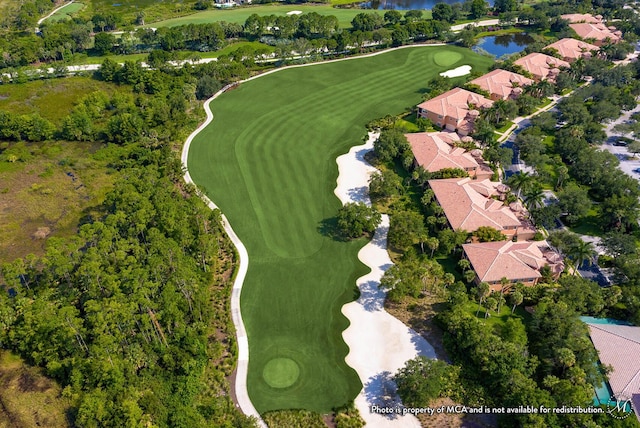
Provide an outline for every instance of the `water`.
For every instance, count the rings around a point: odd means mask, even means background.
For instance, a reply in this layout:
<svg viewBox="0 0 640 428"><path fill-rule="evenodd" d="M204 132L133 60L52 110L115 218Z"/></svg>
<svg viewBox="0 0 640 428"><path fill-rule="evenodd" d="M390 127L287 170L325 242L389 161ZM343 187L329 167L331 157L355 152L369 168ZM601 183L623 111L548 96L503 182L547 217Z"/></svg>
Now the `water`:
<svg viewBox="0 0 640 428"><path fill-rule="evenodd" d="M490 36L481 38L473 48L473 50L482 49L497 58L507 55L520 52L525 49L525 47L535 41L532 37L525 33L514 33L498 36Z"/></svg>
<svg viewBox="0 0 640 428"><path fill-rule="evenodd" d="M441 2L451 4L460 3L464 0L371 0L360 5L364 8L373 9L380 9L387 10L391 9L400 10L430 10L437 3ZM492 6L494 0L491 0L487 2Z"/></svg>

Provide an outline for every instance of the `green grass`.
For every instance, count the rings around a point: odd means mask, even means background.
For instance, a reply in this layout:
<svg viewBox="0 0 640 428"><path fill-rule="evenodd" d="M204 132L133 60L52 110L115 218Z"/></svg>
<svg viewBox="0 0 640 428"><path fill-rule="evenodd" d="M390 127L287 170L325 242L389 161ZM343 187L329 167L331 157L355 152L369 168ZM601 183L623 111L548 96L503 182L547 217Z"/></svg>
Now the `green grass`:
<svg viewBox="0 0 640 428"><path fill-rule="evenodd" d="M37 113L58 125L64 117L69 114L75 104L79 102L80 98L92 92L102 90L109 94L119 91L127 90L116 85L85 77L71 77L73 78L41 80L29 82L22 84L10 84L0 86L0 110L10 111L14 113L24 114Z"/></svg>
<svg viewBox="0 0 640 428"><path fill-rule="evenodd" d="M381 15L385 12L372 10L368 11L360 9L345 9L335 8L329 5L307 5L293 4L289 5L277 4L270 5L257 5L248 7L244 7L223 9L212 9L177 18L156 22L148 21L146 26L155 28L176 26L190 24L200 24L218 21L224 21L234 23L244 23L251 14L285 16L288 12L295 11L300 11L304 13L316 12L321 15L333 15L337 17L341 28L347 28L351 27L351 21L357 14L365 12L370 13L377 13Z"/></svg>
<svg viewBox="0 0 640 428"><path fill-rule="evenodd" d="M353 399L362 387L356 372L343 361L349 350L340 335L348 324L340 308L355 297L355 279L368 271L357 259L357 253L366 241L341 242L333 239L325 232L341 205L333 193L337 175L336 157L361 142L367 122L388 114L399 114L408 106L421 102L421 93L429 79L447 68L435 66L434 55L448 50L462 54L460 61L450 67L466 64L483 73L492 61L465 49L447 46L406 48L372 57L287 69L244 83L210 103L215 119L192 143L188 160L191 176L221 208L248 249L250 263L241 298L242 311L249 338L250 354L248 392L259 412L290 408L302 408L324 413ZM272 388L263 377L268 362L281 358L291 359L298 365L300 374L294 384L283 388Z"/></svg>
<svg viewBox="0 0 640 428"><path fill-rule="evenodd" d="M512 306L506 301L502 306L500 312L494 311L489 311L490 316L485 319L486 308L475 302L467 304L467 312L473 316L484 321L489 326L493 328L497 333L506 321L511 318L520 318L525 325L529 323L532 318L531 314L524 310L523 306L517 306L513 314L511 312Z"/></svg>
<svg viewBox="0 0 640 428"><path fill-rule="evenodd" d="M507 131L510 127L514 125L514 122L510 121L507 121L504 125L496 130L497 132L502 134Z"/></svg>
<svg viewBox="0 0 640 428"><path fill-rule="evenodd" d="M572 226L568 226L571 231L578 234L594 236L603 236L604 234L601 223L599 217L599 212L596 206L588 211L587 215L574 225Z"/></svg>
<svg viewBox="0 0 640 428"><path fill-rule="evenodd" d="M68 19L71 19L72 15L78 12L84 8L84 4L76 2L69 4L58 11L44 21L45 22L55 22Z"/></svg>

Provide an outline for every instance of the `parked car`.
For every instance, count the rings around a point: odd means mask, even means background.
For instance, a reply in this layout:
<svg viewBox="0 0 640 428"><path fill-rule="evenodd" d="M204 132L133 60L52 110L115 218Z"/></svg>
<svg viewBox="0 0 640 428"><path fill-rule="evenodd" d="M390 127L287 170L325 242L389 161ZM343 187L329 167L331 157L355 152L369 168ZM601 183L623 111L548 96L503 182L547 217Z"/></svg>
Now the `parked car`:
<svg viewBox="0 0 640 428"><path fill-rule="evenodd" d="M640 168L637 168L632 171L638 174L640 174Z"/></svg>
<svg viewBox="0 0 640 428"><path fill-rule="evenodd" d="M612 144L615 146L627 146L630 142L634 141L632 139L625 137L617 137L613 140Z"/></svg>

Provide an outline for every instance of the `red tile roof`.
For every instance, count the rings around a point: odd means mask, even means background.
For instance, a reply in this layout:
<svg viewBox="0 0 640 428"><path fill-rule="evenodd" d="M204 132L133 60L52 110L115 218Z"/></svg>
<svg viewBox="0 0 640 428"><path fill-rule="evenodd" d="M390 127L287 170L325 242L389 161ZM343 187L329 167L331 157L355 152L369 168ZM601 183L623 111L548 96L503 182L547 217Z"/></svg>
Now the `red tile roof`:
<svg viewBox="0 0 640 428"><path fill-rule="evenodd" d="M428 182L451 227L456 230L464 230L472 232L483 226L489 226L498 230L513 229L521 227L523 223L515 212L508 207L501 201L491 198L491 196L498 196L505 192L500 191L503 183L492 182L488 179L480 180L473 180L469 178L453 178L451 179L432 180Z"/></svg>
<svg viewBox="0 0 640 428"><path fill-rule="evenodd" d="M592 23L576 23L574 24L570 24L570 26L580 38L587 40L588 39L593 39L603 43L606 39L609 39L611 43L616 43L621 40L620 36L603 24L599 23L594 24Z"/></svg>
<svg viewBox="0 0 640 428"><path fill-rule="evenodd" d="M494 102L478 94L459 88L455 88L420 104L419 103L418 107L440 116L453 118L459 122L466 118L469 111L474 108L489 108Z"/></svg>
<svg viewBox="0 0 640 428"><path fill-rule="evenodd" d="M572 61L582 57L587 53L593 51L597 51L600 49L595 45L571 38L564 38L545 47L547 48L554 49L558 51L561 56L569 61Z"/></svg>
<svg viewBox="0 0 640 428"><path fill-rule="evenodd" d="M554 274L559 274L564 270L564 266L558 254L552 251L546 241L524 242L501 241L501 242L472 243L463 245L463 249L480 281L491 282L499 281L503 278L507 278L512 284L519 281L529 282L540 277L539 270L546 265L550 265Z"/></svg>
<svg viewBox="0 0 640 428"><path fill-rule="evenodd" d="M561 15L561 18L570 22L571 23L602 23L602 16L600 15L594 16L590 14L582 14L576 13L574 14L567 14Z"/></svg>
<svg viewBox="0 0 640 428"><path fill-rule="evenodd" d="M417 163L427 171L434 172L447 168L475 169L479 167L478 163L470 153L461 148L455 147L454 144L460 141L460 137L455 132L434 132L428 133L418 133L404 134L410 145Z"/></svg>
<svg viewBox="0 0 640 428"><path fill-rule="evenodd" d="M539 79L543 80L549 76L549 74L554 74L550 71L561 67L565 68L569 68L570 64L563 60L541 53L532 53L515 61L514 64L518 65Z"/></svg>
<svg viewBox="0 0 640 428"><path fill-rule="evenodd" d="M519 74L500 69L496 69L484 75L469 82L469 83L477 85L482 89L488 92L493 96L506 100L515 95L512 90L516 87L521 87L529 85L535 82L533 80Z"/></svg>

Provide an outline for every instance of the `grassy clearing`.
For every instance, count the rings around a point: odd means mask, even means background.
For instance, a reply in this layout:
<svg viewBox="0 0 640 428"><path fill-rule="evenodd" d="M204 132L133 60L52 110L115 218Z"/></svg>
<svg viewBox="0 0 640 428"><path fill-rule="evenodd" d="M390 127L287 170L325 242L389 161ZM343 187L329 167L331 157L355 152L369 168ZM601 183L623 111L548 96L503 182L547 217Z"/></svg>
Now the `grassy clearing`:
<svg viewBox="0 0 640 428"><path fill-rule="evenodd" d="M71 19L72 16L81 10L86 6L81 3L74 2L64 7L45 20L44 22L55 22L63 20Z"/></svg>
<svg viewBox="0 0 640 428"><path fill-rule="evenodd" d="M33 158L25 162L0 162L0 262L7 262L31 253L39 255L43 254L46 241L45 237L69 237L76 233L79 220L91 212L92 208L103 201L105 193L112 186L115 176L108 175L104 162L93 161L91 153L98 149L98 145L87 143L68 143L55 142L28 145L27 149L33 153Z"/></svg>
<svg viewBox="0 0 640 428"><path fill-rule="evenodd" d="M349 350L340 335L349 322L340 312L341 306L355 298L355 279L367 271L356 257L364 241L340 242L331 238L327 230L340 205L333 192L337 175L336 157L360 142L365 132L364 125L371 120L389 114L398 114L420 101L428 80L445 69L434 64L434 54L451 50L462 55L458 65L469 64L479 71L485 72L492 61L467 49L448 46L406 48L372 57L287 69L244 83L210 103L215 119L193 142L189 155L189 168L192 177L221 208L248 249L250 263L242 294L242 310L248 334L251 357L248 378L249 394L259 412L297 407L324 413L353 399L362 386L354 370L346 365L344 358ZM271 387L262 376L269 362L281 358L292 359L299 368L299 376L293 385L281 388Z"/></svg>
<svg viewBox="0 0 640 428"><path fill-rule="evenodd" d="M597 206L588 211L587 215L574 225L568 227L572 232L577 233L583 235L598 236L602 237L604 234L599 216L599 211Z"/></svg>
<svg viewBox="0 0 640 428"><path fill-rule="evenodd" d="M69 77L71 78L45 80L28 82L24 84L13 84L0 86L0 109L21 114L38 113L43 117L57 124L68 114L80 98L92 92L100 90L104 91L111 95L115 92L125 90L115 85L85 77Z"/></svg>
<svg viewBox="0 0 640 428"><path fill-rule="evenodd" d="M69 400L61 397L61 387L41 374L39 370L28 366L18 357L4 350L0 350L0 428L25 428L39 426L53 428L70 426L65 415L70 406Z"/></svg>
<svg viewBox="0 0 640 428"><path fill-rule="evenodd" d="M507 302L502 305L500 312L496 311L489 311L489 317L485 319L486 308L474 302L469 304L466 311L473 316L484 321L489 326L493 328L495 332L499 334L499 332L509 318L520 318L525 325L531 321L532 315L525 310L520 306L516 307L514 313L511 312L512 306Z"/></svg>
<svg viewBox="0 0 640 428"><path fill-rule="evenodd" d="M306 5L294 4L290 5L276 4L271 4L225 9L213 9L200 12L177 18L156 22L148 21L146 26L155 28L164 27L170 27L189 24L200 24L218 21L223 21L235 23L244 23L251 14L285 16L288 12L295 11L300 11L304 13L316 12L321 15L333 15L337 17L341 28L347 28L351 27L351 20L359 13L365 12L370 13L376 13L383 15L384 11L379 11L375 10L365 11L361 9L345 9L335 8L329 5Z"/></svg>

